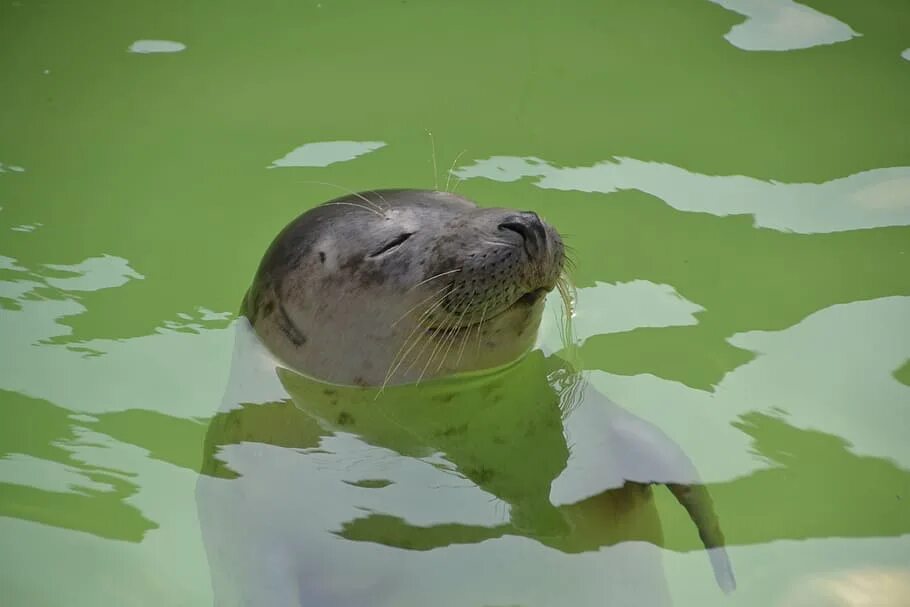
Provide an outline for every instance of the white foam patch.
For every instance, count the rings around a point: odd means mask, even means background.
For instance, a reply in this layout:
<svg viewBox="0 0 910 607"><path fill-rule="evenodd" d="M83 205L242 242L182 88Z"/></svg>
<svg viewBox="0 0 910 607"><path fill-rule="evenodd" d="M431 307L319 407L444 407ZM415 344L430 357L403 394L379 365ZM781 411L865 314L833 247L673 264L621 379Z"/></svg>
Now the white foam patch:
<svg viewBox="0 0 910 607"><path fill-rule="evenodd" d="M386 146L386 142L372 141L330 141L307 143L296 148L281 158L274 161L268 168L295 167L324 167L334 164L351 160Z"/></svg>
<svg viewBox="0 0 910 607"><path fill-rule="evenodd" d="M792 0L709 0L727 9L747 17L746 21L734 26L724 37L733 45L743 50L752 51L786 51L844 42L861 35L853 30L850 26L835 18Z"/></svg>
<svg viewBox="0 0 910 607"><path fill-rule="evenodd" d="M906 60L910 62L910 48L908 48L901 53L901 57Z"/></svg>
<svg viewBox="0 0 910 607"><path fill-rule="evenodd" d="M536 178L535 185L545 189L606 193L627 190L637 190L656 196L672 207L682 211L708 213L719 216L750 214L755 217L755 226L802 233L823 233L885 226L910 225L910 167L878 168L822 183L789 183L763 180L740 175L716 176L696 173L673 165L621 157L582 167L559 167L539 158L527 157L496 156L476 161L473 165L457 168L455 174L463 179L483 178L504 182L516 181L523 178Z"/></svg>
<svg viewBox="0 0 910 607"><path fill-rule="evenodd" d="M186 49L186 45L180 42L165 40L137 40L131 44L127 51L140 54L167 53L173 53L180 52Z"/></svg>

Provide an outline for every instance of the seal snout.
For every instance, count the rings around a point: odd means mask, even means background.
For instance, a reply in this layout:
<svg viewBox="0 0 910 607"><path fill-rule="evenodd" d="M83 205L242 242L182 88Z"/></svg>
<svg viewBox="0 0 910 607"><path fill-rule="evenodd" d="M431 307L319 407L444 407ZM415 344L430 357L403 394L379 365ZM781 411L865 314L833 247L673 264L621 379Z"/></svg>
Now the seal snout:
<svg viewBox="0 0 910 607"><path fill-rule="evenodd" d="M533 259L538 258L546 249L547 237L546 228L538 215L533 212L519 212L504 217L497 226L497 230L512 232L518 235L521 239L526 252Z"/></svg>

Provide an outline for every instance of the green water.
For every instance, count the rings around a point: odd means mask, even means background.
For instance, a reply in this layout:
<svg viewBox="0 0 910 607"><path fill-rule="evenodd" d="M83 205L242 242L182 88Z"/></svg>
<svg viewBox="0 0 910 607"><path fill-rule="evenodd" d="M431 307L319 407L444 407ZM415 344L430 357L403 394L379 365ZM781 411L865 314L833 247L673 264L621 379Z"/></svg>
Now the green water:
<svg viewBox="0 0 910 607"><path fill-rule="evenodd" d="M447 186L483 204L538 210L563 232L577 263L579 353L594 386L634 414L660 427L687 451L711 489L740 585L729 598L719 594L686 515L664 493L654 493L663 525L665 578L676 605L776 605L807 580L847 570L910 567L910 64L910 3L891 0L776 2L686 0L583 2L360 1L284 2L3 2L0 8L0 587L2 605L206 605L213 600L194 496L206 428L224 390L231 353L233 314L268 241L296 213L339 193L339 189ZM547 551L547 568L576 571L564 604L579 604L605 550L578 555ZM441 548L424 553L438 565L432 582L450 589L461 557ZM129 52L140 40L169 40L186 46L177 52ZM525 564L520 549L505 566L515 575ZM479 552L505 545L496 540L474 545ZM553 345L555 329L548 325L541 340Z"/></svg>

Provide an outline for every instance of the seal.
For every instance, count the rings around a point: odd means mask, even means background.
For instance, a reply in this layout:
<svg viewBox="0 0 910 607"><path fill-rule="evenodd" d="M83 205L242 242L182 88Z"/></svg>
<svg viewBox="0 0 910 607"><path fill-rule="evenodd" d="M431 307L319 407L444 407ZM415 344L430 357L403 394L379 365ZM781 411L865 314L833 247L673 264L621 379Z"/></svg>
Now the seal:
<svg viewBox="0 0 910 607"><path fill-rule="evenodd" d="M576 575L577 597L550 597L545 603L587 604L590 597L620 604L656 606L669 603L657 554L641 547L664 542L651 487L665 485L694 521L720 587L730 592L736 584L711 498L686 454L659 429L608 400L565 360L533 349L547 294L556 289L568 301L565 246L558 232L535 213L484 207L450 193L414 190L384 190L341 197L304 212L281 231L266 251L242 304L229 383L221 409L209 426L197 494L204 539L212 570L216 604L359 605L426 604L505 604L540 602L543 592L522 575L501 587L485 574L516 558L508 538L534 541L565 556L595 552L603 565L587 589ZM576 561L556 559L521 548L521 562L536 570L542 588L562 588ZM473 495L505 505L508 516L483 524L461 514L476 508ZM442 577L436 572L475 567L468 579ZM436 566L416 552L448 553L459 547ZM376 547L393 551L377 562ZM447 489L453 476L465 483ZM471 601L461 594L472 587Z"/></svg>
<svg viewBox="0 0 910 607"><path fill-rule="evenodd" d="M464 372L488 369L512 363L532 348L539 323L545 295L559 284L565 257L562 239L536 213L497 208L481 208L465 198L446 192L411 190L363 192L330 201L301 214L278 235L265 254L243 304L243 312L270 351L292 369L317 379L337 384L371 386L406 383Z"/></svg>

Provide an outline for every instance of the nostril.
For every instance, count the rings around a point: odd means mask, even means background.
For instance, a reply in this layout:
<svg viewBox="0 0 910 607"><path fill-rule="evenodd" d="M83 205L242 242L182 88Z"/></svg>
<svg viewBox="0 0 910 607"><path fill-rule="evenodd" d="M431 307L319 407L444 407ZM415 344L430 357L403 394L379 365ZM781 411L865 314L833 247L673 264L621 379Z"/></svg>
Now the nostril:
<svg viewBox="0 0 910 607"><path fill-rule="evenodd" d="M506 230L514 232L520 235L523 239L527 240L530 236L530 231L527 225L523 223L515 221L507 221L498 225L498 230Z"/></svg>

